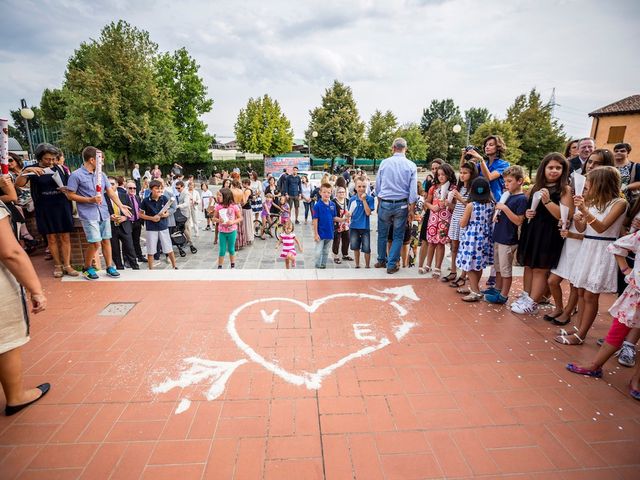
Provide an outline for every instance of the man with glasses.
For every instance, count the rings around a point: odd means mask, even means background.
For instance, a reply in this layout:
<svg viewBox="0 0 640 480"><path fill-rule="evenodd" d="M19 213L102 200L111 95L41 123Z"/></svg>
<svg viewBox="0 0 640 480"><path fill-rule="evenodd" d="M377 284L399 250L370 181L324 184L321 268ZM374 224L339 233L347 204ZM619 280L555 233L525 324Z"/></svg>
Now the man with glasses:
<svg viewBox="0 0 640 480"><path fill-rule="evenodd" d="M123 214L118 206L107 197L106 202L110 217L112 234L111 241L111 245L113 260L118 270L124 269L126 265L135 270L139 270L139 266L136 259L132 236L132 223L128 217ZM118 177L118 182L114 177L109 177L109 182L112 189L116 190L121 203L129 208L132 212L132 218L134 214L133 206L130 202L124 188L124 177ZM121 181L121 185L116 184Z"/></svg>
<svg viewBox="0 0 640 480"><path fill-rule="evenodd" d="M132 208L132 216L131 220L132 228L132 239L136 257L138 262L146 263L147 259L142 253L140 241L141 237L142 229L144 222L139 215L140 205L141 201L137 193L137 186L134 181L129 180L126 185L127 198Z"/></svg>

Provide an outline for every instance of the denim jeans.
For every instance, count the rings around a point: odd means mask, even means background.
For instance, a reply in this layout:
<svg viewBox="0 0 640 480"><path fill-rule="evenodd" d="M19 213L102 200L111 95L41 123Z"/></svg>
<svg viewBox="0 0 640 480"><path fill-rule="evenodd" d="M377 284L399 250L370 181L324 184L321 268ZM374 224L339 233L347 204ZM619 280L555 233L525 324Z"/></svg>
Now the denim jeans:
<svg viewBox="0 0 640 480"><path fill-rule="evenodd" d="M311 212L313 208L314 204L313 200L310 202L303 202L304 206L304 217L305 221L307 220L308 216Z"/></svg>
<svg viewBox="0 0 640 480"><path fill-rule="evenodd" d="M356 250L361 250L362 253L369 254L371 253L370 244L370 229L350 229L350 248L355 251Z"/></svg>
<svg viewBox="0 0 640 480"><path fill-rule="evenodd" d="M316 243L315 250L315 254L316 260L315 267L317 268L322 265L325 266L328 258L329 250L333 242L333 239L321 239Z"/></svg>
<svg viewBox="0 0 640 480"><path fill-rule="evenodd" d="M399 259L408 217L408 206L406 202L402 203L393 203L380 201L378 211L378 255L377 253L378 262L387 262L387 268L391 268L395 267ZM393 226L393 239L389 254L387 259L387 235L392 224Z"/></svg>

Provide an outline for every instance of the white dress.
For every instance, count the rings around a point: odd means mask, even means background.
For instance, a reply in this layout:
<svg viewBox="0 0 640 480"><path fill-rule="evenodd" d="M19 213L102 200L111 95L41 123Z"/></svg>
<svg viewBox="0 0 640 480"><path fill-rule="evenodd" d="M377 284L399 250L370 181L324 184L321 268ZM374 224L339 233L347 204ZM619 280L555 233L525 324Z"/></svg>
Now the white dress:
<svg viewBox="0 0 640 480"><path fill-rule="evenodd" d="M582 288L593 293L612 293L617 291L617 265L614 255L607 250L608 246L618 238L625 216L623 212L607 230L601 233L596 232L591 226L587 225L581 245L576 257L570 278L571 284L578 288ZM595 207L589 207L589 212L600 221L606 217L614 205L623 199L615 199L609 203L602 213Z"/></svg>
<svg viewBox="0 0 640 480"><path fill-rule="evenodd" d="M572 238L566 238L564 243L560 258L557 267L550 272L564 279L570 279L575 262L583 240ZM575 227L573 221L568 231L575 234L579 233Z"/></svg>

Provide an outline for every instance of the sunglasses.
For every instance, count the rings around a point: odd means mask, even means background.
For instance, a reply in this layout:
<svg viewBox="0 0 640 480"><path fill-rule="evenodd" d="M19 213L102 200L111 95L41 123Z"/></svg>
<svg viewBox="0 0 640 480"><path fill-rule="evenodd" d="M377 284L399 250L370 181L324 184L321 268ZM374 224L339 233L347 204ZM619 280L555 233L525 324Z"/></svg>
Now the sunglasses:
<svg viewBox="0 0 640 480"><path fill-rule="evenodd" d="M130 190L136 190L136 187L126 187Z"/></svg>

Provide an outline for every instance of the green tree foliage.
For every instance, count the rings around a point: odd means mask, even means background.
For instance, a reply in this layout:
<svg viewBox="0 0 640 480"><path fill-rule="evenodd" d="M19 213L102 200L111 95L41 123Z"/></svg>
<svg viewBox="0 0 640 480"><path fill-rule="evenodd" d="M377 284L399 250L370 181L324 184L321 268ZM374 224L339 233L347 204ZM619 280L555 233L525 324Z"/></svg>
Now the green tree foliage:
<svg viewBox="0 0 640 480"><path fill-rule="evenodd" d="M562 151L566 140L562 125L552 118L550 105L542 101L539 93L534 88L530 91L528 96L523 94L517 97L514 102L507 110L507 119L512 125L519 138L522 152L520 164L527 168L530 174L539 164L544 156L548 153L556 151Z"/></svg>
<svg viewBox="0 0 640 480"><path fill-rule="evenodd" d="M508 121L493 119L478 126L471 138L471 143L481 149L485 138L490 135L498 135L503 139L506 145L506 153L504 159L508 161L512 164L518 164L521 158L522 152L519 148L520 144L516 131ZM460 150L457 154L459 157Z"/></svg>
<svg viewBox="0 0 640 480"><path fill-rule="evenodd" d="M427 159L431 161L436 158L440 158L450 163L456 158L455 152L455 148L450 149L449 146L450 145L448 136L449 134L449 129L446 123L441 118L436 118L429 126L426 133L426 140L429 146ZM452 152L453 156L449 158Z"/></svg>
<svg viewBox="0 0 640 480"><path fill-rule="evenodd" d="M28 149L27 131L26 130L25 122L20 113L20 109L15 110L11 110L10 113L14 126L10 126L9 135L19 141L22 147L26 150ZM32 130L41 128L42 124L42 111L37 107L30 107L34 113L34 118L29 121L29 128Z"/></svg>
<svg viewBox="0 0 640 480"><path fill-rule="evenodd" d="M46 88L43 92L40 103L40 107L42 114L42 119L45 124L51 128L53 128L61 125L65 118L66 114L66 103L62 89L50 89Z"/></svg>
<svg viewBox="0 0 640 480"><path fill-rule="evenodd" d="M432 100L430 106L422 110L423 112L420 124L423 133L426 133L431 125L437 118L448 124L448 123L455 122L462 119L461 118L459 107L455 104L454 100L449 98L450 99L438 100Z"/></svg>
<svg viewBox="0 0 640 480"><path fill-rule="evenodd" d="M491 115L488 109L482 108L471 107L470 109L464 111L464 124L461 124L464 133L469 129L470 131L470 135L473 135L478 127L482 124L487 122L491 120Z"/></svg>
<svg viewBox="0 0 640 480"><path fill-rule="evenodd" d="M158 85L154 63L157 45L150 40L148 32L139 30L122 20L104 27L99 38L80 45L68 63L63 90L63 95L67 105L63 129L63 144L76 152L90 144L107 151L114 152L127 171L135 161L170 163L178 146L176 131L172 121L171 100L167 92Z"/></svg>
<svg viewBox="0 0 640 480"><path fill-rule="evenodd" d="M193 58L191 58L184 47L171 54L166 52L160 56L156 63L159 84L167 90L172 100L173 123L177 129L178 142L177 147L177 160L180 164L195 163L209 159L208 151L213 139L207 132L207 125L200 120L200 116L212 109L213 101L207 98L207 88L198 73L200 67Z"/></svg>
<svg viewBox="0 0 640 480"><path fill-rule="evenodd" d="M366 137L359 155L367 158L380 160L388 157L394 137L394 134L398 127L395 115L390 111L383 113L377 109L371 117L366 129Z"/></svg>
<svg viewBox="0 0 640 480"><path fill-rule="evenodd" d="M306 138L310 137L313 131L318 132L318 136L314 140L313 152L315 156L333 159L338 156L355 157L362 145L365 126L360 118L351 88L336 80L332 86L326 90L322 100L322 105L310 111L311 118L309 127L306 133Z"/></svg>
<svg viewBox="0 0 640 480"><path fill-rule="evenodd" d="M262 98L250 98L245 108L240 110L235 126L236 139L241 150L246 152L257 153L269 156L273 156L291 151L293 143L293 132L290 122L281 110L279 103L265 94Z"/></svg>
<svg viewBox="0 0 640 480"><path fill-rule="evenodd" d="M407 123L402 126L395 132L394 137L403 137L407 142L407 148L406 157L417 163L423 163L427 160L428 146L425 137L422 133L419 124L415 123Z"/></svg>

